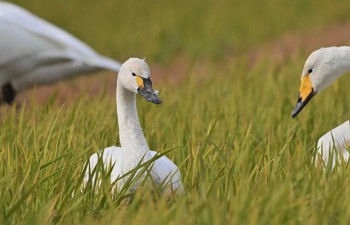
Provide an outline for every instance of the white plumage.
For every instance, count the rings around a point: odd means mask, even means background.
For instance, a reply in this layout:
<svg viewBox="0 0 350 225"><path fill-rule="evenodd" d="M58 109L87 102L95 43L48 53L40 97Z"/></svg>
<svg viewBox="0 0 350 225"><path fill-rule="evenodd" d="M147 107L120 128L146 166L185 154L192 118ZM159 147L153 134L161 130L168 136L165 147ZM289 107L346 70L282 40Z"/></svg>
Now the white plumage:
<svg viewBox="0 0 350 225"><path fill-rule="evenodd" d="M140 125L137 112L135 94L139 93L147 100L156 104L162 103L156 93L152 88L152 84L150 78L150 71L148 66L145 61L137 58L131 58L123 64L118 75L116 95L117 99L117 108L119 132L121 147L114 146L106 148L100 153L96 153L91 156L89 162L89 167L83 182L87 183L91 177L91 173L97 164L100 157L105 169L113 165L113 169L111 173L110 180L112 184L116 181L117 190L121 190L129 177L120 178L137 167L140 163L144 163L150 160L158 153L154 151L150 151ZM175 164L165 156L160 156L149 168L149 173L155 184L164 189L163 191L167 193L175 193L179 194L184 191L181 180L181 175L179 170ZM134 191L140 183L147 175L145 172L141 177L129 191Z"/></svg>
<svg viewBox="0 0 350 225"><path fill-rule="evenodd" d="M292 116L296 117L310 100L318 93L322 91L334 82L339 77L350 71L350 47L344 46L340 47L331 47L319 49L310 54L305 63L301 78L301 84L299 92L299 95L295 109L293 111ZM323 135L318 141L317 146L317 156L316 161L322 160L325 166L330 164L333 169L337 162L341 162L342 161L347 162L349 158L349 152L348 144L350 140L350 132L349 121L347 121Z"/></svg>
<svg viewBox="0 0 350 225"><path fill-rule="evenodd" d="M347 162L349 158L349 152L348 152L350 141L350 131L349 120L348 120L325 134L319 139L317 144L318 154L316 158L316 162L319 162L319 159L322 159L324 166L327 166L330 162L332 169L336 165L336 161L340 162L342 161Z"/></svg>
<svg viewBox="0 0 350 225"><path fill-rule="evenodd" d="M165 193L175 192L179 194L183 193L183 189L181 179L181 175L179 171L177 166L169 159L165 156L162 156L156 160L152 166L151 164L148 168L152 169L150 174L156 185L164 184L163 188ZM101 157L105 169L107 170L113 166L113 170L111 171L110 178L111 183L114 183L118 178L122 176L126 173L133 169L132 166L128 167L128 170L124 170L121 167L121 162L124 161L122 157L128 157L124 154L122 154L123 151L121 147L112 146L105 148L101 153L103 154L96 153L90 156L89 163L89 170L86 175L84 180L86 184L89 180L90 176L89 172L92 172L97 164L100 157ZM121 190L127 179L126 177L116 184L119 190ZM158 152L154 151L150 151L150 159L156 156L157 157ZM130 191L135 191L138 185L142 180L141 178L136 184ZM133 163L136 165L140 163L137 161Z"/></svg>
<svg viewBox="0 0 350 225"><path fill-rule="evenodd" d="M52 24L38 17L26 10L13 4L5 2L0 2L0 86L11 90L3 90L2 95L11 94L14 96L2 96L1 100L5 102L12 103L15 93L34 85L52 83L62 79L81 74L94 72L105 69L117 72L121 64L114 60L100 55L87 45L63 30Z"/></svg>

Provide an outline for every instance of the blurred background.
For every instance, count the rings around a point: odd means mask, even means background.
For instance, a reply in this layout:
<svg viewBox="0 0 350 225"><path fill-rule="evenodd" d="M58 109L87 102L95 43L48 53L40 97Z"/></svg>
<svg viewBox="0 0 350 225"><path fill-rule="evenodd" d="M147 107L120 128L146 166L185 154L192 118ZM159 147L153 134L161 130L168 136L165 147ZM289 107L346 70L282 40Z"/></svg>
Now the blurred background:
<svg viewBox="0 0 350 225"><path fill-rule="evenodd" d="M322 46L338 44L347 44L350 39L349 10L350 3L344 0L335 2L323 0L297 0L293 1L265 0L260 1L250 0L218 0L214 1L206 0L192 0L164 1L146 0L142 1L132 0L125 1L111 0L58 0L54 1L36 0L17 0L12 2L25 8L71 33L101 53L122 62L132 56L145 57L150 64L164 68L183 63L190 64L194 62L210 60L215 62L228 61L243 55L248 56L249 60L254 62L261 57L269 57L277 59L292 56L300 51L305 54L314 49Z"/></svg>
<svg viewBox="0 0 350 225"><path fill-rule="evenodd" d="M349 18L348 8L350 4L347 0L334 2L322 0L311 0L307 1L299 0L291 1L269 0L258 1L250 0L243 1L233 0L219 0L215 1L203 0L188 1L184 0L173 1L137 0L122 1L110 0L62 0L50 1L40 0L24 1L18 0L13 2L27 9L64 29L91 45L100 52L122 61L131 56L143 56L152 62L163 63L169 63L174 58L182 55L194 59L206 58L220 60L227 55L238 54L258 47L265 42L292 32L300 32L301 36L305 38L305 35L336 24L346 24ZM314 41L322 38L318 32L313 37Z"/></svg>

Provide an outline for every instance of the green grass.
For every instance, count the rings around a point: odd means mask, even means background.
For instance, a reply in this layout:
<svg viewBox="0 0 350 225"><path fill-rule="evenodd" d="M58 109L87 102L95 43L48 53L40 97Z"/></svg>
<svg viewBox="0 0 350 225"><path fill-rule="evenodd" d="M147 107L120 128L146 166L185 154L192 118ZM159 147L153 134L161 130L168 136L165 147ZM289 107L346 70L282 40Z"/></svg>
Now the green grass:
<svg viewBox="0 0 350 225"><path fill-rule="evenodd" d="M2 108L1 131L0 199L1 219L5 224L14 223L46 224L50 223L67 224L123 224L127 222L131 224L177 224L181 223L194 224L348 224L350 213L347 205L350 188L350 176L347 170L323 173L322 169L313 167L310 163L315 140L324 132L347 118L348 107L341 104L350 100L345 93L347 81L340 83L321 94L307 107L297 120L291 120L290 115L298 82L294 75L296 61L277 69L267 63L260 63L251 70L239 63L225 68L226 74L216 72L222 67L209 64L208 76L197 80L193 71L188 71L189 77L178 86L166 85L159 86L164 103L157 107L138 97L140 119L151 148L161 152L176 148L168 154L180 167L187 193L169 204L165 199L154 201L153 197L145 190L139 192L132 203L128 207L113 202L107 191L93 197L88 193L77 193L72 197L73 192L79 190L84 164L90 154L102 148L118 143L118 132L115 115L114 96L100 94L92 98L84 95L72 105L61 107L54 103L45 105L32 104L16 110L14 108ZM321 105L323 98L328 104ZM337 113L332 110L337 106Z"/></svg>
<svg viewBox="0 0 350 225"><path fill-rule="evenodd" d="M121 60L135 54L150 57L150 62L171 64L171 60L183 54L191 60L192 64L179 84L155 83L155 88L159 89L163 104L154 106L138 96L138 105L140 120L151 149L163 152L173 149L166 155L179 165L186 190L186 195L170 201L164 197L151 195L145 188L137 192L131 204L126 205L114 200L105 184L97 194L88 189L80 191L83 167L89 155L104 147L119 145L114 95L109 95L101 86L101 91L92 97L84 93L71 104L59 105L53 95L51 102L40 104L33 98L22 106L4 107L0 108L0 144L0 224L263 224L349 224L350 218L350 170L346 167L333 172L312 166L311 159L318 136L348 119L350 96L346 94L349 78L345 77L323 93L319 94L303 111L296 120L292 120L290 115L294 105L299 85L299 77L305 55L278 65L270 61L260 61L252 68L248 67L246 58L238 55L234 63L224 59L226 49L242 52L291 30L305 31L315 22L314 28L337 22L347 17L345 13L347 2L337 4L318 1L288 3L279 1L238 3L218 2L213 7L209 1L198 4L194 2L184 8L184 1L154 4L155 10L148 6L148 2L126 1L115 3L111 1L59 1L51 2L35 0L31 1L16 1L73 32L102 52ZM197 55L199 59L208 58L206 64L197 62ZM261 26L263 20L270 25L268 29ZM62 16L62 11L76 18ZM223 57L223 63L212 59Z"/></svg>

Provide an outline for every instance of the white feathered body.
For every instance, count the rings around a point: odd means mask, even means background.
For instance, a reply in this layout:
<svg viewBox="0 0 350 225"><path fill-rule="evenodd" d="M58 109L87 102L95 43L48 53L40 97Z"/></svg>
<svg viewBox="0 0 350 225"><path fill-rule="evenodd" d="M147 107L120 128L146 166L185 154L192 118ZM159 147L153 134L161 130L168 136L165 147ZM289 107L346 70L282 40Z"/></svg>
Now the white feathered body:
<svg viewBox="0 0 350 225"><path fill-rule="evenodd" d="M125 160L125 155L120 147L113 146L105 149L101 152L93 154L89 160L89 167L90 173L97 165L99 158L102 162L106 171L113 166L110 176L110 182L113 183L117 180L116 184L117 190L122 189L128 177L122 179L117 179L134 168L140 163L136 161L132 162ZM181 175L179 170L177 166L169 159L165 156L162 156L156 160L150 166L146 167L149 168L149 172L155 184L159 185L164 184L164 192L169 192L173 191L179 194L183 193L184 191L181 180ZM142 179L141 177L129 191L135 191L137 187L143 180L148 174L143 174ZM151 158L156 156L158 153L154 151L150 151ZM90 176L86 175L84 180L86 184Z"/></svg>
<svg viewBox="0 0 350 225"><path fill-rule="evenodd" d="M325 134L318 140L317 147L317 156L316 161L318 162L321 158L326 167L330 162L332 169L336 165L336 161L341 162L343 161L346 162L349 160L350 128L349 124L349 120L348 120Z"/></svg>

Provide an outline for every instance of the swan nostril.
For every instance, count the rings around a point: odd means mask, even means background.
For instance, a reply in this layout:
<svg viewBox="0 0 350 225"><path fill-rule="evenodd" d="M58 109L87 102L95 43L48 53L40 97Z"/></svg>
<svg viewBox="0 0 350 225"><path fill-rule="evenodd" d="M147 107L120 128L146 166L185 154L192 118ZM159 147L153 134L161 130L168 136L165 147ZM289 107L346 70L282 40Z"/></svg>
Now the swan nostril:
<svg viewBox="0 0 350 225"><path fill-rule="evenodd" d="M147 94L151 94L151 92L149 91L147 91Z"/></svg>

